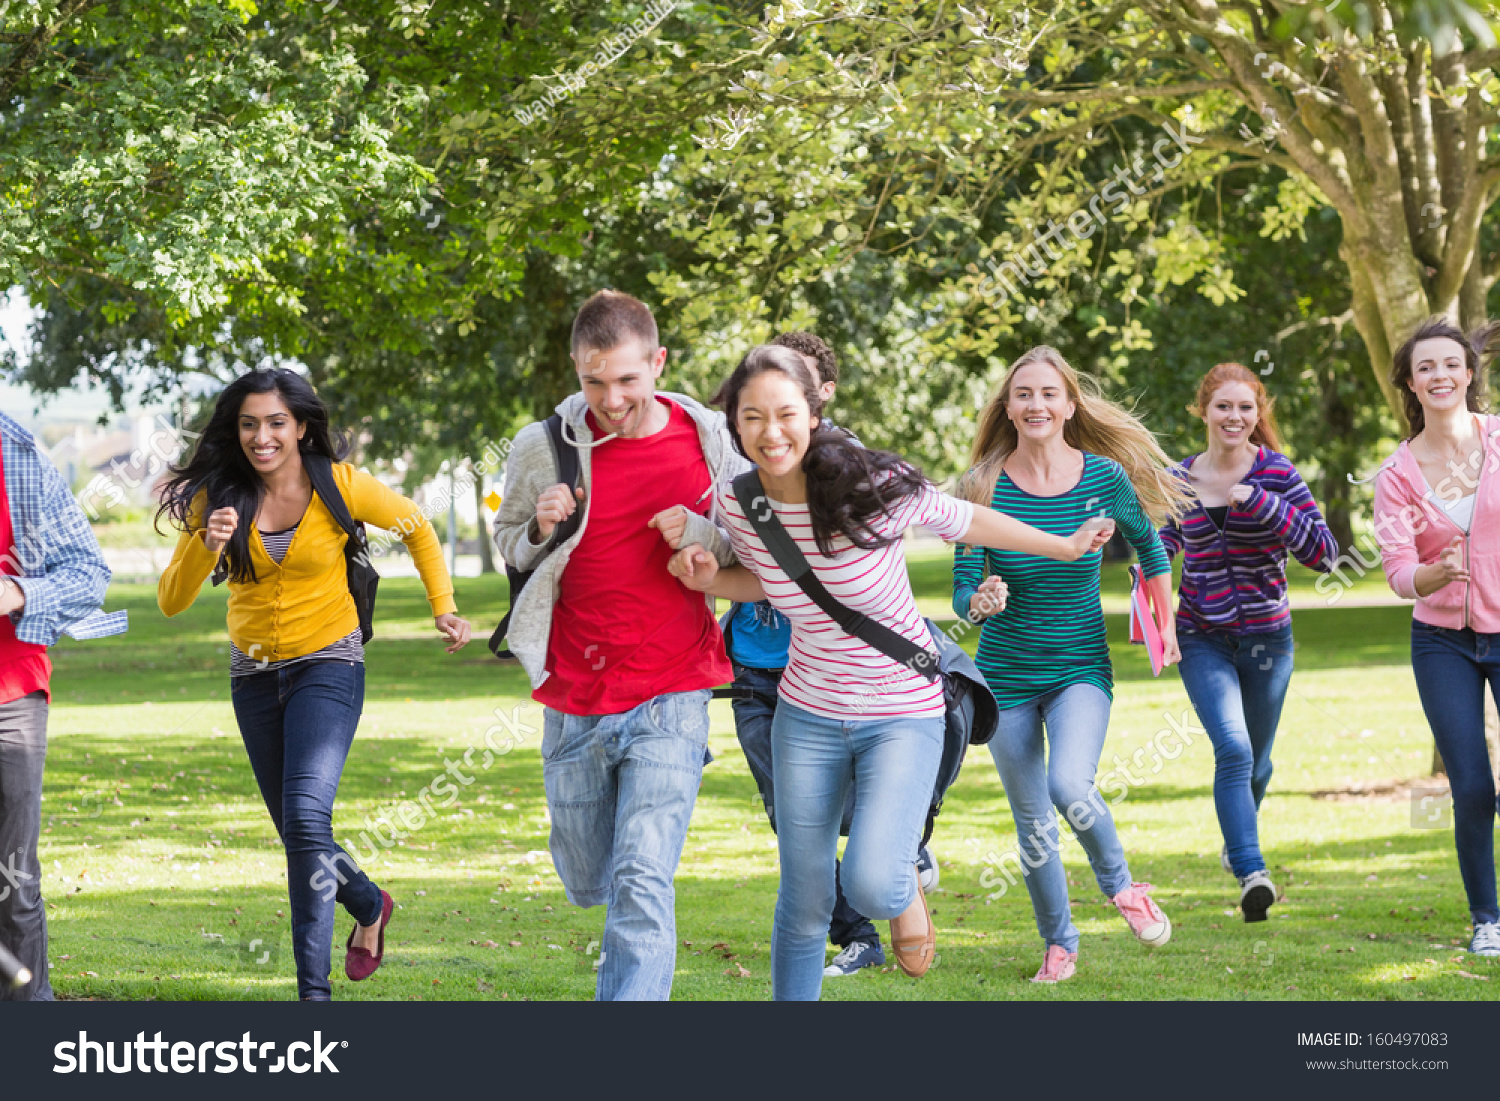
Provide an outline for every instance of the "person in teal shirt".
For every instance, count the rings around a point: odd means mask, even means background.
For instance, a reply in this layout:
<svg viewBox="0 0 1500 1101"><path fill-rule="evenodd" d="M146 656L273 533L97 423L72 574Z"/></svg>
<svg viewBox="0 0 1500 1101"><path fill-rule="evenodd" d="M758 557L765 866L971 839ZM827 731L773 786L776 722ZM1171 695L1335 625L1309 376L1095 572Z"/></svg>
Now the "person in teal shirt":
<svg viewBox="0 0 1500 1101"><path fill-rule="evenodd" d="M1167 943L1172 924L1150 896L1150 884L1134 882L1108 808L1096 787L1096 773L1108 726L1113 679L1100 600L1100 552L1068 564L1014 552L955 548L953 608L962 618L983 622L976 659L1001 708L999 729L989 745L1015 818L1020 852L1010 854L1026 882L1045 947L1044 963L1033 982L1060 982L1075 973L1079 933L1071 918L1057 814L1066 814L1101 886L1139 940L1151 946ZM1053 349L1040 346L1016 360L982 415L971 468L962 485L964 496L1050 533L1072 532L1089 516L1111 518L1134 549L1154 597L1168 663L1178 660L1171 606L1171 568L1155 529L1187 502L1185 492L1151 433L1129 413L1105 399ZM985 616L985 603L1003 585L1007 599L1003 610Z"/></svg>

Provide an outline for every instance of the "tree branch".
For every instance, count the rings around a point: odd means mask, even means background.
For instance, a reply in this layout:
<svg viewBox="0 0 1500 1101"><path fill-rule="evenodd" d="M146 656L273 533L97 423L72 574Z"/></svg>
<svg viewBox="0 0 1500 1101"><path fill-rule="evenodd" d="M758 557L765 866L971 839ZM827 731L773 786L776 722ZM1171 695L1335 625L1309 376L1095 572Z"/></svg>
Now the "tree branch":
<svg viewBox="0 0 1500 1101"><path fill-rule="evenodd" d="M61 30L65 24L103 2L103 0L63 0L58 9L54 21L39 27L21 40L20 47L0 70L0 104L8 103L21 79L38 61L49 43Z"/></svg>

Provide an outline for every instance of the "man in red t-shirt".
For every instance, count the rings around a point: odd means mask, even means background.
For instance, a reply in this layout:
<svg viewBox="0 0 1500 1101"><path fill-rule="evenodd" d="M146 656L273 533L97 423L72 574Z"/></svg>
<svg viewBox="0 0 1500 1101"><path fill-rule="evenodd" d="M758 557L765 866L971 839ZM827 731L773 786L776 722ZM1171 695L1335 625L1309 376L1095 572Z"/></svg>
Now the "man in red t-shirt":
<svg viewBox="0 0 1500 1101"><path fill-rule="evenodd" d="M670 995L676 947L674 878L706 760L710 690L733 677L711 602L681 586L666 568L673 550L662 538L661 524L683 529L676 546L700 541L727 565L734 555L711 517L716 487L748 465L731 444L723 418L685 396L655 391L667 358L648 307L628 295L603 290L583 304L573 325L572 354L582 390L558 405L565 438L578 448L581 477L577 488L560 484L545 429L538 423L519 433L508 459L505 491L495 529L500 552L514 568L535 571L513 607L508 640L531 678L534 698L546 706L542 752L554 863L571 901L580 906L607 905L597 986L598 999L666 999ZM583 510L576 532L557 541L553 535L576 510Z"/></svg>

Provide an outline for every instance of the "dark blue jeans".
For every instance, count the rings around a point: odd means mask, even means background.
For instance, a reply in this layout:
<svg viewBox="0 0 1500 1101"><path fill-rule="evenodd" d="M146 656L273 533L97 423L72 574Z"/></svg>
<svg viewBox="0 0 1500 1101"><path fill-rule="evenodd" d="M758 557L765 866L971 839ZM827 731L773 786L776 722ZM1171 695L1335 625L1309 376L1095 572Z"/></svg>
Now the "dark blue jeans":
<svg viewBox="0 0 1500 1101"><path fill-rule="evenodd" d="M365 677L364 664L344 661L311 661L231 679L231 692L236 718L256 781L286 851L293 946L300 998L325 1001L330 995L329 972L337 902L362 926L375 923L383 911L382 893L332 837L333 802L362 711Z"/></svg>
<svg viewBox="0 0 1500 1101"><path fill-rule="evenodd" d="M1179 631L1178 639L1181 652L1180 674L1192 704L1215 750L1214 796L1217 815L1235 874L1242 877L1267 867L1259 846L1257 814L1273 772L1271 752L1293 669L1293 637L1290 624L1271 632L1237 635L1221 632Z"/></svg>
<svg viewBox="0 0 1500 1101"><path fill-rule="evenodd" d="M1497 905L1493 831L1497 809L1497 793L1491 772L1485 733L1483 693L1486 685L1500 704L1500 634L1478 633L1472 630L1436 627L1414 620L1412 627L1412 665L1422 705L1446 769L1452 794L1457 856L1472 918L1475 923L1500 921L1500 910Z"/></svg>
<svg viewBox="0 0 1500 1101"><path fill-rule="evenodd" d="M734 663L734 687L749 690L753 695L749 698L736 698L732 700L737 736L757 786L772 829L776 829L772 764L771 731L778 700L778 689L782 671L757 669ZM835 861L836 899L829 926L829 940L842 948L856 941L879 944L879 934L870 920L852 907L844 894L841 881L841 862ZM841 832L847 834L853 816L854 794L852 785L844 810Z"/></svg>

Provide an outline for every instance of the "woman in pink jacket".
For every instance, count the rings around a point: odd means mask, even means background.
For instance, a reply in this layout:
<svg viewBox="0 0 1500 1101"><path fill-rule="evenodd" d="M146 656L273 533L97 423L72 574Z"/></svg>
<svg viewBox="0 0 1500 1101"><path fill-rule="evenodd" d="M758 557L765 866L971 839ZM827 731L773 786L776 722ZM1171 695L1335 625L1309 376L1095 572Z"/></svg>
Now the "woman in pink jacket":
<svg viewBox="0 0 1500 1101"><path fill-rule="evenodd" d="M1478 400L1484 391L1483 360L1495 326L1468 336L1445 319L1433 319L1421 325L1396 353L1391 378L1402 395L1412 434L1378 470L1374 527L1388 581L1395 594L1416 600L1411 643L1413 669L1422 704L1449 776L1453 799L1457 855L1473 922L1471 953L1500 957L1500 910L1497 906L1493 832L1497 806L1484 729L1485 682L1500 703L1500 473L1500 418L1481 414Z"/></svg>

